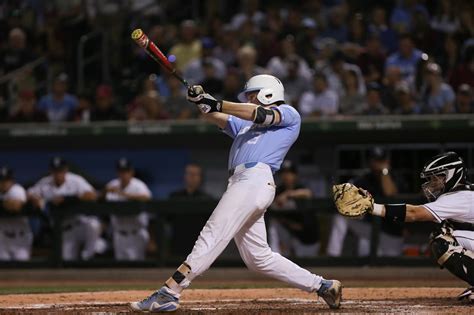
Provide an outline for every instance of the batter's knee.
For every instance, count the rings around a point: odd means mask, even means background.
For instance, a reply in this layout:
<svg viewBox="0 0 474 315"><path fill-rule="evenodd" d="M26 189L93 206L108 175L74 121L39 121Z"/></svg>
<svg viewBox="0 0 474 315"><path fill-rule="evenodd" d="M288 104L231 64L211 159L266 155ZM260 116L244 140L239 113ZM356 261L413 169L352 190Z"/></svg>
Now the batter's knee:
<svg viewBox="0 0 474 315"><path fill-rule="evenodd" d="M274 254L268 246L268 249L264 250L264 251L257 254L248 252L247 253L246 255L242 255L243 260L246 265L250 270L260 272L265 271L270 268L271 265L274 258L273 256Z"/></svg>

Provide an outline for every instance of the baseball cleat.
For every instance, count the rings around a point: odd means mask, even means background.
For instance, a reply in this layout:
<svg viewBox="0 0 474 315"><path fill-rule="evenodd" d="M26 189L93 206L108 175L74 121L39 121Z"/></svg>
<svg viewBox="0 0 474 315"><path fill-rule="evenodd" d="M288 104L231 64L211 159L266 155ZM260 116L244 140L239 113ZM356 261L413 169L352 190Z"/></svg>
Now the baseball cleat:
<svg viewBox="0 0 474 315"><path fill-rule="evenodd" d="M340 281L336 280L323 280L320 288L317 292L318 296L320 296L328 305L332 309L339 309L342 298L342 285Z"/></svg>
<svg viewBox="0 0 474 315"><path fill-rule="evenodd" d="M166 287L162 287L162 288L141 301L135 302L130 303L130 307L135 311L164 312L169 312L176 311L179 307L179 297L176 297L174 293L170 289Z"/></svg>

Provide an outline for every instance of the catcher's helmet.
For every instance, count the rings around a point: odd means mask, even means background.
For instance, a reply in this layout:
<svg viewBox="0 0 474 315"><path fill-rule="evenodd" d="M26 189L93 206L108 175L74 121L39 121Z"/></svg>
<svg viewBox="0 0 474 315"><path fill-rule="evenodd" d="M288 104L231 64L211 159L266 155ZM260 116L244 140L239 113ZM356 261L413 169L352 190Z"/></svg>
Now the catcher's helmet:
<svg viewBox="0 0 474 315"><path fill-rule="evenodd" d="M252 92L259 91L257 95L257 99L264 105L268 105L273 104L280 101L284 103L284 87L282 83L279 79L271 75L263 74L261 75L257 75L250 78L245 85L244 90L238 95L238 99L242 102L247 102L248 100L246 94Z"/></svg>
<svg viewBox="0 0 474 315"><path fill-rule="evenodd" d="M435 200L442 194L451 191L459 185L461 184L465 184L467 172L464 162L461 157L460 158L456 152L447 152L436 156L429 160L425 165L420 175L420 177L427 180L422 186L423 191L426 197L430 200Z"/></svg>

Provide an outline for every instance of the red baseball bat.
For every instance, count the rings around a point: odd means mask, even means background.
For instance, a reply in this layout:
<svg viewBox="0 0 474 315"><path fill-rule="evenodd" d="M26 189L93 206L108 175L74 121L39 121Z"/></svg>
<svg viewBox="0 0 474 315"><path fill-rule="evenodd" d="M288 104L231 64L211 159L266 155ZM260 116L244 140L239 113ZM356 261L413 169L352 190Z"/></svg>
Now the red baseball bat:
<svg viewBox="0 0 474 315"><path fill-rule="evenodd" d="M176 68L172 65L168 59L161 51L154 42L152 42L144 32L140 29L136 29L132 32L131 37L140 47L144 49L149 56L173 75L184 85L188 88L190 87L189 83L183 78L178 74Z"/></svg>

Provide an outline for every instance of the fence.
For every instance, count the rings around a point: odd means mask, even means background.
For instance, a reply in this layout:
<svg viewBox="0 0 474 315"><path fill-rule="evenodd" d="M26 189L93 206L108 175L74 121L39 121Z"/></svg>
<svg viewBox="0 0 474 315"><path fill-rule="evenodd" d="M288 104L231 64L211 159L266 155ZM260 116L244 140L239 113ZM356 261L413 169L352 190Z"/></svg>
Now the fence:
<svg viewBox="0 0 474 315"><path fill-rule="evenodd" d="M0 212L2 217L20 215L24 215L40 217L51 224L49 235L51 241L43 256L37 256L28 262L1 262L0 267L120 267L129 266L140 267L175 266L186 258L186 254L190 252L200 230L216 205L216 201L203 201L167 200L169 201L135 202L80 202L60 207L50 206L50 217L26 205L22 214L7 214L4 210ZM116 261L110 253L87 261L63 261L61 253L62 235L62 221L65 217L75 214L95 215L104 219L111 215L132 215L141 212L147 212L153 215L152 232L156 238L157 250L155 254L147 257L145 261ZM433 265L432 259L424 255L413 257L402 256L398 257L379 257L376 252L380 233L380 220L372 220L370 255L365 257L347 256L337 257L317 256L305 258L291 258L297 262L304 265L320 266L404 265ZM298 210L289 211L285 213L301 213L314 214L321 219L320 226L328 227L335 212L332 200L328 199L315 199L298 202ZM233 266L243 265L237 251L228 248L227 253L217 260L216 265ZM422 230L427 241L431 223L416 225L414 230ZM269 210L266 214L266 221L275 216L275 212ZM407 198L410 203L421 203L419 198ZM397 199L381 200L381 202L401 202ZM168 232L170 227L176 231L171 237Z"/></svg>

